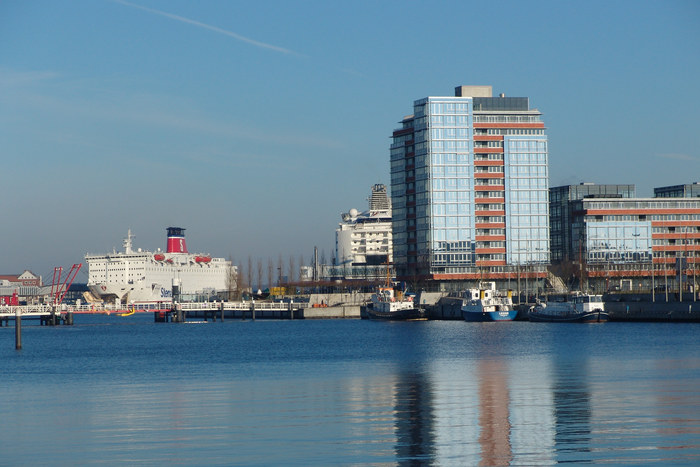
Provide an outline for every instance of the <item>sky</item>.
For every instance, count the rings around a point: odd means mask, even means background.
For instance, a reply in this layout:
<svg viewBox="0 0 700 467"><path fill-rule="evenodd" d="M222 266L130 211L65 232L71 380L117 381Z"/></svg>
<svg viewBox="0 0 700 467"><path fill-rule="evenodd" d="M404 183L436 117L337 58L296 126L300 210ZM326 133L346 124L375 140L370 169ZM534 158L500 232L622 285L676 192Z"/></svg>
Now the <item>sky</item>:
<svg viewBox="0 0 700 467"><path fill-rule="evenodd" d="M389 184L389 138L416 100L427 96L451 96L458 85L492 85L494 95L525 96L542 114L548 133L550 186L587 182L636 184L638 196L653 196L653 187L700 182L700 1L393 1L293 1L69 0L65 1L3 0L0 4L0 199L2 203L0 274L20 273L27 268L49 280L54 267L83 262L85 254L119 250L128 228L134 235L134 246L150 250L165 248L167 226L185 227L189 250L233 259L236 264L301 257L309 262L315 246L330 260L340 215L351 208L366 209L372 184ZM86 266L76 280L87 280Z"/></svg>

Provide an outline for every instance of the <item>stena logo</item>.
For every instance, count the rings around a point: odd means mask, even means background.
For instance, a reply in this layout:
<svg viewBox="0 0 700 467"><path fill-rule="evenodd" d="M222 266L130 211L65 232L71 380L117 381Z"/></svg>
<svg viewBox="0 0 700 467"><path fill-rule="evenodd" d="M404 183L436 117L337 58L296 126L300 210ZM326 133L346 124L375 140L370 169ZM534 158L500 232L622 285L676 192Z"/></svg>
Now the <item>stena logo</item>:
<svg viewBox="0 0 700 467"><path fill-rule="evenodd" d="M172 297L172 292L173 291L162 288L161 289L161 297L164 298L168 298Z"/></svg>
<svg viewBox="0 0 700 467"><path fill-rule="evenodd" d="M180 246L180 250L183 251L184 251L184 249L183 240L181 239L179 240Z"/></svg>

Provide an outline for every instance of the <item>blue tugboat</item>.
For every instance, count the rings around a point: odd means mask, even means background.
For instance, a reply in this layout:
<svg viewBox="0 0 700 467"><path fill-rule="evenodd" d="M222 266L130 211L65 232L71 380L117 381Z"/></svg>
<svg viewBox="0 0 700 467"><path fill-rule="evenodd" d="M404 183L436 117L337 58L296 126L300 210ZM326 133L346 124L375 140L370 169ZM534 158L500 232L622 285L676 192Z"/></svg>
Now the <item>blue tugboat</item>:
<svg viewBox="0 0 700 467"><path fill-rule="evenodd" d="M510 293L503 295L497 291L494 282L484 282L479 284L479 288L467 290L464 294L464 298L461 309L463 317L465 321L474 322L497 321L510 321L514 320L518 311L514 309Z"/></svg>

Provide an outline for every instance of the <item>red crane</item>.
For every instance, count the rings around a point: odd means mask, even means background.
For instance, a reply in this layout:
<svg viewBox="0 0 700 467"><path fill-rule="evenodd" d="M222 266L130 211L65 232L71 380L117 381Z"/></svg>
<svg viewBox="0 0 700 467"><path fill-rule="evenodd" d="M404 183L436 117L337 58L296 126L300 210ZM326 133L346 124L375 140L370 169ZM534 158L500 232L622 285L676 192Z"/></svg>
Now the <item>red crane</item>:
<svg viewBox="0 0 700 467"><path fill-rule="evenodd" d="M62 267L55 267L53 276L51 292L51 297L55 305L60 305L62 301L81 267L82 263L73 264L63 283L61 283L61 277L63 269Z"/></svg>

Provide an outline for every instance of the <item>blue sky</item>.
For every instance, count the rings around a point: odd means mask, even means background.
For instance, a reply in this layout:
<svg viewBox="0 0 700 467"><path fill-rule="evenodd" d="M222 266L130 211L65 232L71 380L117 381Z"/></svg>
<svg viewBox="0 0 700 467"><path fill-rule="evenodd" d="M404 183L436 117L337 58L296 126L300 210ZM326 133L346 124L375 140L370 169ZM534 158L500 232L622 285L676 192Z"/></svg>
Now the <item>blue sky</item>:
<svg viewBox="0 0 700 467"><path fill-rule="evenodd" d="M55 267L81 262L85 254L119 249L128 227L136 234L135 247L164 248L166 226L185 226L189 250L227 257L245 265L247 258L310 257L315 245L330 255L340 214L354 207L364 210L372 183L389 183L389 137L403 116L412 112L412 101L430 95L452 95L455 86L465 84L492 85L495 93L529 97L531 105L543 112L550 143L550 186L589 181L600 183L635 183L639 196L651 196L654 187L700 181L700 85L700 2L692 1L520 1L468 2L362 1L350 2L306 1L57 1L7 0L0 3L0 150L3 158L0 197L3 201L0 273L16 273L28 268L46 277Z"/></svg>

